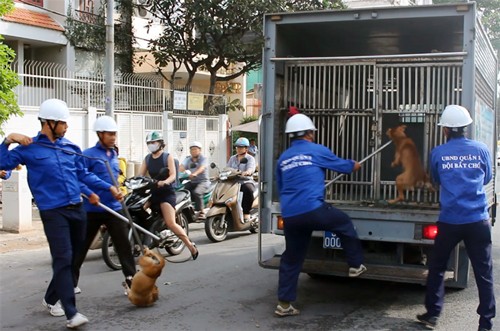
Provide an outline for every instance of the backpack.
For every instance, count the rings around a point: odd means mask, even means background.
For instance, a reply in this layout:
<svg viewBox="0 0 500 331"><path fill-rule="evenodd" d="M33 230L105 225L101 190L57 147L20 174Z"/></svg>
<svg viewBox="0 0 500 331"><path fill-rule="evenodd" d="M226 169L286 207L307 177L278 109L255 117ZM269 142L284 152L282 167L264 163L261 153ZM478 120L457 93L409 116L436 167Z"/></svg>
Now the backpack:
<svg viewBox="0 0 500 331"><path fill-rule="evenodd" d="M176 172L176 177L174 183L172 183L172 185L174 189L178 188L180 184L179 177L179 163L178 159L174 157L174 161ZM164 166L168 168L168 159L169 153L165 152L163 152L162 157ZM151 158L151 154L146 155L145 161L148 168L149 167L149 163Z"/></svg>

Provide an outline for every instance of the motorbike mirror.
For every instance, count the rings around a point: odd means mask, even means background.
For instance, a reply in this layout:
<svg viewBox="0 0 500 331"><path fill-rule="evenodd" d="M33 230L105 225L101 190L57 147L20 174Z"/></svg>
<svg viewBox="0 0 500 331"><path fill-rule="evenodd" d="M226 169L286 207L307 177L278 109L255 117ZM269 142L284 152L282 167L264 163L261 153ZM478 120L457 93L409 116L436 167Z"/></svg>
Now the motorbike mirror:
<svg viewBox="0 0 500 331"><path fill-rule="evenodd" d="M196 168L197 164L193 162L194 163L192 163L189 165L190 169Z"/></svg>
<svg viewBox="0 0 500 331"><path fill-rule="evenodd" d="M164 168L161 168L159 173L158 174L155 178L155 179L160 180L165 180L169 175L169 171L167 167L162 167Z"/></svg>
<svg viewBox="0 0 500 331"><path fill-rule="evenodd" d="M210 165L211 168L213 169L217 167L215 163L212 162Z"/></svg>
<svg viewBox="0 0 500 331"><path fill-rule="evenodd" d="M247 164L248 163L248 159L246 157L242 159L241 158L240 164Z"/></svg>

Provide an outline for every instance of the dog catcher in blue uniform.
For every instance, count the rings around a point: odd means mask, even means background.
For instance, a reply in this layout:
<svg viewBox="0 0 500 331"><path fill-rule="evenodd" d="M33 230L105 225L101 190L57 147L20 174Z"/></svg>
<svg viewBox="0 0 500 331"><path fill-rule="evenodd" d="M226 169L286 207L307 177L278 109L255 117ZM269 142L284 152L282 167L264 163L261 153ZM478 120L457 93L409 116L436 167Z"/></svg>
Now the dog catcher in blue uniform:
<svg viewBox="0 0 500 331"><path fill-rule="evenodd" d="M100 179L85 168L81 149L76 145L64 137L68 127L69 109L64 101L57 99L48 99L40 105L39 117L42 127L38 135L32 138L22 134L14 133L9 134L0 146L0 168L12 169L19 164L26 165L28 173L28 183L38 208L51 253L53 275L44 297L42 304L52 316L67 316L66 328L76 328L88 322L88 318L79 312L76 307L73 281L72 264L76 255L82 249L85 235L86 223L86 215L82 205L80 182L84 183L95 190L109 190L115 199L122 199L122 194L116 187ZM17 142L19 146L9 150L9 145Z"/></svg>
<svg viewBox="0 0 500 331"><path fill-rule="evenodd" d="M444 110L438 125L443 127L443 132L447 139L446 143L435 148L431 152L431 161L430 168L433 181L440 186L440 197L441 209L437 224L438 232L434 243L433 252L430 258L425 302L426 312L417 316L418 321L430 327L436 326L444 303L444 276L450 255L455 246L463 241L473 269L479 294L479 305L476 312L480 315L478 331L487 331L492 329L492 320L495 316L495 305L493 271L491 252L492 247L491 230L491 224L489 219L488 204L484 187L492 178L492 158L487 147L484 143L465 138L465 128L473 122L468 111L464 107L456 105L448 105Z"/></svg>
<svg viewBox="0 0 500 331"><path fill-rule="evenodd" d="M356 161L339 158L325 146L314 143L316 128L310 118L302 114L296 114L289 119L286 125L286 133L290 135L293 140L290 147L282 153L277 163L276 174L277 182L280 198L281 210L284 221L284 234L286 242L286 247L281 259L279 272L278 303L275 314L279 316L290 316L299 314L299 310L295 308L289 303L296 300L298 279L307 251L312 233L316 230L325 230L334 232L341 240L349 267L349 277L356 277L365 272L366 268L363 264L363 253L360 240L349 216L340 210L324 202L325 186L325 171L328 169L343 173L349 173L359 170L362 166Z"/></svg>

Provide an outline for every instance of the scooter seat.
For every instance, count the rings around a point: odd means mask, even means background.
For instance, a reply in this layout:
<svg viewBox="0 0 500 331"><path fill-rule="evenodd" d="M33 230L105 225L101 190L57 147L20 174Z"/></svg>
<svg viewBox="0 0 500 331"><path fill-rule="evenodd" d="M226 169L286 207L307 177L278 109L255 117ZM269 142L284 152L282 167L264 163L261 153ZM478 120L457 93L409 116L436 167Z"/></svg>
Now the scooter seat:
<svg viewBox="0 0 500 331"><path fill-rule="evenodd" d="M186 200L186 196L190 195L189 191L185 190L180 190L175 192L176 194L176 205L183 201L185 198Z"/></svg>

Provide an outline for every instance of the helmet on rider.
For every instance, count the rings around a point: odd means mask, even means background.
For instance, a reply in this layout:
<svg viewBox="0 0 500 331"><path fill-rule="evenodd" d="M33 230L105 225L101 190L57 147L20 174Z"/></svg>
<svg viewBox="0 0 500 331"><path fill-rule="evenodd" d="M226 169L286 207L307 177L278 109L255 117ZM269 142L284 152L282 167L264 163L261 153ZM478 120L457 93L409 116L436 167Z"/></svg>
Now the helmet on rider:
<svg viewBox="0 0 500 331"><path fill-rule="evenodd" d="M249 147L250 144L248 139L243 137L241 137L236 140L235 145L237 147Z"/></svg>
<svg viewBox="0 0 500 331"><path fill-rule="evenodd" d="M201 143L197 141L194 141L190 143L189 148L196 147L201 149L202 148L202 144Z"/></svg>
<svg viewBox="0 0 500 331"><path fill-rule="evenodd" d="M163 135L161 132L157 131L151 131L153 132L149 132L146 137L146 143L148 143L158 141L163 141Z"/></svg>
<svg viewBox="0 0 500 331"><path fill-rule="evenodd" d="M438 124L440 126L451 128L459 128L467 126L473 122L472 118L466 108L458 105L448 105L444 110L441 116L440 120Z"/></svg>
<svg viewBox="0 0 500 331"><path fill-rule="evenodd" d="M112 117L108 116L101 116L95 121L93 129L96 132L116 132L118 131L118 127L115 121Z"/></svg>
<svg viewBox="0 0 500 331"><path fill-rule="evenodd" d="M305 135L309 131L315 131L317 130L311 119L307 116L303 114L297 114L288 119L286 124L285 133L289 134L293 137L300 137Z"/></svg>
<svg viewBox="0 0 500 331"><path fill-rule="evenodd" d="M47 99L40 105L40 109L38 118L43 122L48 121L46 120L61 121L66 122L69 118L69 110L67 106L66 102L58 99Z"/></svg>
<svg viewBox="0 0 500 331"><path fill-rule="evenodd" d="M165 145L163 139L163 135L161 132L157 131L153 131L149 133L148 133L146 137L146 143L148 147L148 149L151 153L155 153L159 151L161 149L165 147Z"/></svg>

